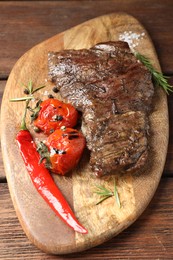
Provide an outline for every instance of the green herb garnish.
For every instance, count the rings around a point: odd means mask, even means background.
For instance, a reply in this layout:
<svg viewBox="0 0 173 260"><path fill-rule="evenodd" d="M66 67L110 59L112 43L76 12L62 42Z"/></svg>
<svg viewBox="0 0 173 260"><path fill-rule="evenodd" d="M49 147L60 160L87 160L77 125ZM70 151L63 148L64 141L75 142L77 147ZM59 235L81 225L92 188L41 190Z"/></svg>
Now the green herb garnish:
<svg viewBox="0 0 173 260"><path fill-rule="evenodd" d="M148 58L137 52L134 53L136 57L142 64L146 66L151 73L154 81L157 85L162 87L168 95L170 93L168 92L173 92L173 88L170 84L169 86L168 79L170 77L166 76L165 76L160 72L155 69Z"/></svg>
<svg viewBox="0 0 173 260"><path fill-rule="evenodd" d="M101 197L100 201L97 202L96 205L100 204L100 203L109 198L113 196L114 196L119 208L121 207L120 201L116 185L115 180L114 181L114 191L112 191L103 186L97 185L96 184L97 190L94 192L97 194Z"/></svg>
<svg viewBox="0 0 173 260"><path fill-rule="evenodd" d="M24 90L27 94L27 91L29 95L32 95L39 90L45 87L45 85L40 86L35 89L33 88L33 84L31 80L29 81L27 86L23 84L22 85L25 89Z"/></svg>
<svg viewBox="0 0 173 260"><path fill-rule="evenodd" d="M120 209L121 205L118 193L115 181L115 178L114 180L114 195L117 203Z"/></svg>
<svg viewBox="0 0 173 260"><path fill-rule="evenodd" d="M28 105L28 110L29 110L33 113L30 115L31 119L31 123L33 123L33 122L38 116L39 112L41 108L40 105L42 101L40 100L39 99L35 106L34 108L33 108L29 106Z"/></svg>
<svg viewBox="0 0 173 260"><path fill-rule="evenodd" d="M10 102L14 102L25 101L33 99L33 97L29 96L30 97L26 97L16 98L10 99Z"/></svg>
<svg viewBox="0 0 173 260"><path fill-rule="evenodd" d="M27 109L31 110L29 109L31 109L29 105L30 101L33 99L34 99L33 93L34 93L39 90L45 87L46 86L41 86L35 89L33 88L33 84L31 80L30 80L27 86L23 84L22 85L24 88L24 94L28 95L24 97L10 99L10 102L15 102L24 101L26 102L25 109L21 125L21 129L27 129L25 119L26 121L26 117ZM38 112L39 108L38 109L40 102L39 100L36 105L37 110L33 111L32 111L34 115L33 114L33 118L35 116L36 117L39 111Z"/></svg>
<svg viewBox="0 0 173 260"><path fill-rule="evenodd" d="M45 164L46 168L50 168L51 167L50 158L50 153L47 146L42 142L42 141L38 143L37 146L37 150L40 155L40 159L39 163L41 163L45 158Z"/></svg>
<svg viewBox="0 0 173 260"><path fill-rule="evenodd" d="M24 88L24 94L28 95L23 97L10 99L10 102L27 101L28 100L34 99L34 98L33 94L39 90L45 87L45 85L39 87L35 89L33 88L33 84L31 80L29 81L27 86L23 84L22 85Z"/></svg>

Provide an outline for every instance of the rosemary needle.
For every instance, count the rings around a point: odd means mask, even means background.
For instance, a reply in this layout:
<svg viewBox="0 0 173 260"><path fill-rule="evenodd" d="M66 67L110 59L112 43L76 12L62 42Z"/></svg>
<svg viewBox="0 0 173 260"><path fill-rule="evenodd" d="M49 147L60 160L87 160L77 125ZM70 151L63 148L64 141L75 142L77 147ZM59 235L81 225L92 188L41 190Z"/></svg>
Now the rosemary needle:
<svg viewBox="0 0 173 260"><path fill-rule="evenodd" d="M148 58L141 54L137 52L134 53L137 59L145 66L146 66L151 73L154 81L155 81L155 83L163 88L168 95L170 93L168 92L173 92L173 88L170 84L169 86L168 79L170 77L165 76L160 72L155 69Z"/></svg>
<svg viewBox="0 0 173 260"><path fill-rule="evenodd" d="M10 102L16 102L21 101L25 101L33 99L34 98L30 96L28 97L14 98L10 99Z"/></svg>
<svg viewBox="0 0 173 260"><path fill-rule="evenodd" d="M117 189L115 181L115 178L114 180L114 195L119 208L121 207L120 201Z"/></svg>

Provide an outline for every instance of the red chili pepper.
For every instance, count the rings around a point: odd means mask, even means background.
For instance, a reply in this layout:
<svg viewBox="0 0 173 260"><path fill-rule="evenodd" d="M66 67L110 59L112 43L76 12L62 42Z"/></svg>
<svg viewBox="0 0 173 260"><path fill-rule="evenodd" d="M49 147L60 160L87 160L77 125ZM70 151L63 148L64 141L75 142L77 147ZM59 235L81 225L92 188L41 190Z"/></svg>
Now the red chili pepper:
<svg viewBox="0 0 173 260"><path fill-rule="evenodd" d="M17 135L16 139L23 159L27 170L30 176L32 181L40 195L41 195L48 204L60 218L72 228L76 231L80 233L86 234L87 230L79 223L67 202L58 188L54 182L48 170L45 168L44 163L39 163L40 159L40 156L37 150L36 146L30 133L28 130L21 130Z"/></svg>

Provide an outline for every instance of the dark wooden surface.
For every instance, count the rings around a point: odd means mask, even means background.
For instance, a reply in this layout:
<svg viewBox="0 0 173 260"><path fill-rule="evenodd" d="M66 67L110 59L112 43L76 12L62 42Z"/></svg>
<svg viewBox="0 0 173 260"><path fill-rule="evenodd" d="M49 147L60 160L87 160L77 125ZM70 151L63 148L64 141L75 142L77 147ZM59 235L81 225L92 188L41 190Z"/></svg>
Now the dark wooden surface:
<svg viewBox="0 0 173 260"><path fill-rule="evenodd" d="M148 31L155 45L162 68L163 72L170 76L170 81L173 85L173 54L172 50L173 42L173 0L142 0L136 0L98 1L0 1L0 98L2 99L3 93L8 76L13 66L17 60L23 53L36 44L56 34L80 23L103 14L120 11L124 11L136 17L145 27ZM33 246L24 234L16 216L9 193L4 171L1 153L0 154L0 259L4 260L9 259L45 259L69 259L73 258L80 259L103 259L107 260L118 259L173 259L173 198L172 194L173 188L173 137L172 133L173 127L173 94L168 96L170 131L170 136L167 159L161 181L156 193L149 206L139 219L129 228L116 237L104 244L81 253L64 256L53 256L45 254ZM3 121L0 126L3 127Z"/></svg>

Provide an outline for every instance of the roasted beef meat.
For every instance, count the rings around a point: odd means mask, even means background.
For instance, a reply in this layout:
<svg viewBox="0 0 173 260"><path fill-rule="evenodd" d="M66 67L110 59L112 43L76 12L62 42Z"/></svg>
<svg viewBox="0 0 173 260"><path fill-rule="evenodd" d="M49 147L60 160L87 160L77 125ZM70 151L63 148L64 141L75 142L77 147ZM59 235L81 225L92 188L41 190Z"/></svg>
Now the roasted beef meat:
<svg viewBox="0 0 173 260"><path fill-rule="evenodd" d="M83 113L83 117L82 130L86 137L88 149L91 151L90 162L93 171L99 176L114 173L118 170L123 171L133 171L140 168L146 161L148 153L148 133L149 129L148 116L151 110L152 99L154 91L150 72L136 58L131 51L127 43L119 41L113 42L100 43L89 49L75 50L65 50L58 52L50 52L48 56L48 66L50 79L55 83L59 90L62 98L74 105L77 109Z"/></svg>

